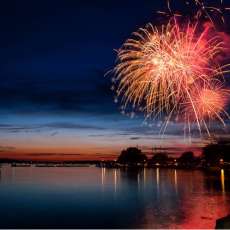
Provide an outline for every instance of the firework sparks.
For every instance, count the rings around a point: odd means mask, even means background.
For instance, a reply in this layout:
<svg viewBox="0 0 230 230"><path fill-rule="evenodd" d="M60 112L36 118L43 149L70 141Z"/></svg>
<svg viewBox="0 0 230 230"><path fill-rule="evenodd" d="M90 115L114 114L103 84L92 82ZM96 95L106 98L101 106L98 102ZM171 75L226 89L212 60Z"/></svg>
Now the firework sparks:
<svg viewBox="0 0 230 230"><path fill-rule="evenodd" d="M195 14L192 15L192 23L187 23L179 24L176 17L184 14L174 12L171 7L172 0L167 0L167 4L168 12L158 11L158 13L171 17L167 24L157 28L150 24L134 33L132 37L126 41L123 45L117 52L117 62L114 70L115 76L113 79L113 84L112 89L117 91L116 103L120 97L122 106L122 113L125 114L126 108L132 106L133 110L143 111L146 119L160 119L164 118L165 121L162 126L161 132L164 133L169 122L173 120L182 120L188 128L190 133L191 123L196 123L201 134L203 125L209 135L208 122L214 120L218 120L224 125L224 117L230 118L224 109L228 101L230 91L223 89L220 77L224 78L224 74L229 73L230 64L221 66L221 60L225 53L226 48L224 39L215 27L212 16L218 14L224 23L224 19L223 12L230 9L223 6L223 1L220 2L221 7L211 6L206 5L205 0L187 0L183 2L188 6L195 5ZM206 21L200 20L202 17Z"/></svg>
<svg viewBox="0 0 230 230"><path fill-rule="evenodd" d="M183 1L178 1L183 7L184 8L188 9L190 13L189 15L186 15L186 17L189 16L191 20L198 20L202 19L210 21L215 27L215 21L220 21L225 24L225 20L224 16L225 12L229 11L230 7L226 7L224 4L223 0L216 0L215 4L214 5L210 5L204 0L185 0ZM172 17L181 16L179 17L185 16L182 12L178 12L176 9L175 11L173 5L177 5L177 1L170 0L166 0L167 10L165 11L158 11L158 13L162 15L170 18Z"/></svg>
<svg viewBox="0 0 230 230"><path fill-rule="evenodd" d="M153 119L158 117L167 116L166 127L168 122L180 113L183 104L188 101L193 109L199 129L201 130L200 124L206 118L205 109L209 110L210 108L203 106L203 113L198 109L201 104L201 99L208 95L206 90L204 95L200 95L200 104L195 101L191 90L198 85L210 85L212 80L222 75L225 71L216 61L216 57L223 52L223 43L219 36L210 36L209 32L210 28L206 26L200 33L196 23L195 25L188 23L186 27L182 28L175 19L159 30L150 24L134 33L132 38L127 40L118 51L118 55L117 64L114 70L116 77L114 80L117 84L117 98L121 97L122 107L124 109L131 104L133 108L141 108L147 119ZM213 107L217 115L219 111L217 107ZM186 118L188 121L192 118ZM213 119L213 116L208 117Z"/></svg>
<svg viewBox="0 0 230 230"><path fill-rule="evenodd" d="M190 94L191 100L189 100L183 105L185 106L184 119L187 123L188 128L190 129L190 123L198 120L199 124L197 123L200 126L204 126L208 134L210 134L207 123L214 120L218 120L225 126L224 118L229 119L229 116L225 109L229 99L230 93L228 89L224 89L222 84L218 80L203 86L197 84L192 90Z"/></svg>

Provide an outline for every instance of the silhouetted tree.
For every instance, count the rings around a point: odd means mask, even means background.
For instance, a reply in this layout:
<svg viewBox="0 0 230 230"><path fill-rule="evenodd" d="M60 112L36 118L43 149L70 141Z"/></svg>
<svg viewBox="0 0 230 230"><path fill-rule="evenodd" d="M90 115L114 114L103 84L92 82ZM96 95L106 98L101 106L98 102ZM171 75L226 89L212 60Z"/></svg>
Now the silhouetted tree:
<svg viewBox="0 0 230 230"><path fill-rule="evenodd" d="M205 163L209 165L215 165L219 164L219 162L222 157L221 147L217 144L210 144L203 148L203 158L205 159Z"/></svg>
<svg viewBox="0 0 230 230"><path fill-rule="evenodd" d="M167 163L168 157L167 153L157 153L151 158L150 162L153 163L157 163L162 164Z"/></svg>
<svg viewBox="0 0 230 230"><path fill-rule="evenodd" d="M194 156L193 152L189 151L187 152L182 153L182 154L179 158L180 161L188 162L194 160Z"/></svg>
<svg viewBox="0 0 230 230"><path fill-rule="evenodd" d="M179 164L183 166L193 166L195 162L196 158L194 157L194 153L190 151L186 152L182 153L182 154L178 159Z"/></svg>
<svg viewBox="0 0 230 230"><path fill-rule="evenodd" d="M123 150L118 158L117 162L123 164L131 164L144 163L147 159L147 157L141 152L142 151L135 147L131 147L124 150Z"/></svg>
<svg viewBox="0 0 230 230"><path fill-rule="evenodd" d="M220 159L222 159L226 162L230 162L230 141L228 140L220 140L215 143L210 144L204 147L203 150L203 157L206 163L206 164L213 165L218 165L220 161Z"/></svg>

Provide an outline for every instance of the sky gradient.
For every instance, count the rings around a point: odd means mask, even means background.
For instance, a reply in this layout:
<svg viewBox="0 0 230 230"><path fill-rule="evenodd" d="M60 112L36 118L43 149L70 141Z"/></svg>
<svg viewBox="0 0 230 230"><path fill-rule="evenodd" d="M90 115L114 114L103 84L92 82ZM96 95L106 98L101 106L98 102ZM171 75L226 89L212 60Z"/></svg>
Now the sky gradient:
<svg viewBox="0 0 230 230"><path fill-rule="evenodd" d="M150 127L143 124L143 117L139 116L132 119L119 113L119 105L114 103L114 96L111 90L110 77L104 74L113 68L116 56L115 50L119 48L132 32L149 22L157 23L156 11L164 9L165 5L163 1L92 1L50 1L15 1L1 2L0 13L1 36L0 42L0 158L41 159L115 159L122 149L131 146L139 146L145 153L151 153L153 149L161 148L175 154L191 149L198 153L207 140L199 137L191 138L184 138L182 124L171 124L162 140L159 135L159 123L153 123ZM223 133L228 134L228 127Z"/></svg>

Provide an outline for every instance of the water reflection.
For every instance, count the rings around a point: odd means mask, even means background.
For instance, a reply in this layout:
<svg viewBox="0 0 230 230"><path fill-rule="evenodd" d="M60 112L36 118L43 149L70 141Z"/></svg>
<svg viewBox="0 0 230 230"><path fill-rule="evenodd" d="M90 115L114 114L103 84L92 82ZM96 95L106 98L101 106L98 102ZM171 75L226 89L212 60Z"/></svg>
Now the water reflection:
<svg viewBox="0 0 230 230"><path fill-rule="evenodd" d="M105 180L106 172L106 168L102 167L101 170L101 180L102 188L104 188Z"/></svg>
<svg viewBox="0 0 230 230"><path fill-rule="evenodd" d="M114 191L116 195L117 187L117 169L114 169Z"/></svg>
<svg viewBox="0 0 230 230"><path fill-rule="evenodd" d="M144 168L143 171L143 175L144 187L146 183L146 168Z"/></svg>
<svg viewBox="0 0 230 230"><path fill-rule="evenodd" d="M1 205L5 208L0 209L0 228L4 228L9 227L14 228L18 227L27 228L35 227L44 228L96 228L180 228L184 229L189 228L214 228L216 219L226 215L230 212L230 199L229 188L226 183L229 181L223 169L218 175L212 175L198 171L187 171L171 169L111 169L91 167L86 168L82 167L77 168L40 168L36 167L26 168L11 168L8 164L0 169L1 186L0 195Z"/></svg>
<svg viewBox="0 0 230 230"><path fill-rule="evenodd" d="M174 169L174 180L175 190L176 194L178 192L178 188L177 177L177 171L178 170Z"/></svg>
<svg viewBox="0 0 230 230"><path fill-rule="evenodd" d="M212 192L214 193L217 192L221 192L223 195L230 190L229 184L230 186L229 179L229 174L227 178L226 173L224 169L222 169L218 172L214 172L216 173L211 172L207 173L204 174L204 184L206 188L207 189Z"/></svg>
<svg viewBox="0 0 230 230"><path fill-rule="evenodd" d="M159 185L160 187L159 179L160 181L159 172L159 168L156 168L156 177L157 189L157 193L159 193Z"/></svg>
<svg viewBox="0 0 230 230"><path fill-rule="evenodd" d="M224 169L221 169L221 182L222 192L225 193L225 180Z"/></svg>

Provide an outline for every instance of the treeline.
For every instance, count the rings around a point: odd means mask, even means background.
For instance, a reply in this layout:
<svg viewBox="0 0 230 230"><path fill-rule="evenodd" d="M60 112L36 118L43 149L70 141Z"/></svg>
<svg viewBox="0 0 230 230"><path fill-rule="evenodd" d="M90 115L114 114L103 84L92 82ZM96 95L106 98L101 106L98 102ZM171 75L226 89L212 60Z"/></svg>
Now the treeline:
<svg viewBox="0 0 230 230"><path fill-rule="evenodd" d="M128 165L134 165L132 166L138 165L159 166L178 166L189 167L193 167L200 164L201 162L201 157L195 157L193 152L185 152L178 158L168 157L170 156L166 153L155 153L149 160L147 157L141 150L135 147L131 147L124 150L122 151L116 162L117 164Z"/></svg>
<svg viewBox="0 0 230 230"><path fill-rule="evenodd" d="M131 147L126 149L122 151L115 164L126 165L134 165L132 166L139 165L153 166L172 167L195 168L216 167L230 167L230 142L222 140L214 143L209 144L202 149L202 154L196 157L192 151L185 152L181 154L178 158L170 157L166 152L156 153L149 159L141 150L135 147Z"/></svg>

